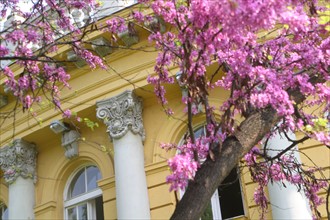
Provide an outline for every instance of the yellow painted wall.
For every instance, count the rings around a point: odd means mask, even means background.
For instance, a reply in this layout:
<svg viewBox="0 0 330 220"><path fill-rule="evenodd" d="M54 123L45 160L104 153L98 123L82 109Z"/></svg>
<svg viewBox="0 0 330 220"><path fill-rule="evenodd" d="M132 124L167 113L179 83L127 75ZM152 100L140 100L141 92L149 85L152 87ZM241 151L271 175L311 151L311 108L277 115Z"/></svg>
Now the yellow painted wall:
<svg viewBox="0 0 330 220"><path fill-rule="evenodd" d="M7 206L8 204L8 188L3 178L1 178L0 183L0 201L6 204Z"/></svg>

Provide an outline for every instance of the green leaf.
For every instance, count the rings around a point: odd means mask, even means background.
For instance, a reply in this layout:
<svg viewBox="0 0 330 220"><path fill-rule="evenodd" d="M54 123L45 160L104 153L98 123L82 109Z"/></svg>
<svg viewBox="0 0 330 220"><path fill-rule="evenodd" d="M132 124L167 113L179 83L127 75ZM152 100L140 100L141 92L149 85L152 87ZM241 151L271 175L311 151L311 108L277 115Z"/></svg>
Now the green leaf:
<svg viewBox="0 0 330 220"><path fill-rule="evenodd" d="M328 123L328 120L323 118L320 118L316 121L317 125L318 125L322 127L327 127Z"/></svg>
<svg viewBox="0 0 330 220"><path fill-rule="evenodd" d="M311 132L313 129L314 128L310 125L306 125L305 128L306 131Z"/></svg>

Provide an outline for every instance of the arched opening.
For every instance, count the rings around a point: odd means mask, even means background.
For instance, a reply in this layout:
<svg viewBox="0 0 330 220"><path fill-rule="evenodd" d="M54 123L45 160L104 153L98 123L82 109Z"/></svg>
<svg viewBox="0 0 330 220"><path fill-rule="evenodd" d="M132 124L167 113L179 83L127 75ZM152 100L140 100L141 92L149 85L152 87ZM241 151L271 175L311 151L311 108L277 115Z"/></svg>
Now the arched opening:
<svg viewBox="0 0 330 220"><path fill-rule="evenodd" d="M75 172L71 176L65 187L64 204L65 211L64 215L65 219L72 220L100 220L104 219L103 203L102 190L97 186L97 181L101 179L101 174L98 168L94 165L88 165L79 169Z"/></svg>

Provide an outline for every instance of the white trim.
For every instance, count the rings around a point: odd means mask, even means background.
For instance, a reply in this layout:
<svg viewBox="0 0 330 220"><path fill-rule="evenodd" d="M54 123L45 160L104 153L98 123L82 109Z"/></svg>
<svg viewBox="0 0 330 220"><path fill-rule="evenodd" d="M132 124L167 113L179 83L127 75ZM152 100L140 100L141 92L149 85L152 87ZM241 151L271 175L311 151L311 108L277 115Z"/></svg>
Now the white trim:
<svg viewBox="0 0 330 220"><path fill-rule="evenodd" d="M215 193L212 195L211 200L211 204L213 219L216 220L222 220L221 207L221 205L219 199L218 189L216 189Z"/></svg>
<svg viewBox="0 0 330 220"><path fill-rule="evenodd" d="M103 194L101 189L97 189L90 192L86 193L69 200L65 201L64 200L64 205L66 208L73 205L83 202L86 202L88 200L93 199Z"/></svg>

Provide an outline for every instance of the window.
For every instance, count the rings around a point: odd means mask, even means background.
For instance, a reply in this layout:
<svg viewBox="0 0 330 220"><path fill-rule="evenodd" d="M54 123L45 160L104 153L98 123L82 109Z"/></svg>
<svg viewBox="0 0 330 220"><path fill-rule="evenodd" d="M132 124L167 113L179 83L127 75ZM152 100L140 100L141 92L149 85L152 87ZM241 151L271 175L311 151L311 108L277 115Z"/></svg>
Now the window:
<svg viewBox="0 0 330 220"><path fill-rule="evenodd" d="M241 216L244 216L244 209L240 184L239 177L238 173L236 168L234 168L215 192L212 197L209 205L203 214L200 220L211 220L215 219L219 220L224 219L229 219Z"/></svg>
<svg viewBox="0 0 330 220"><path fill-rule="evenodd" d="M8 209L4 203L0 201L0 220L8 220Z"/></svg>
<svg viewBox="0 0 330 220"><path fill-rule="evenodd" d="M66 199L64 203L65 209L65 219L72 220L100 220L104 219L103 204L102 191L98 188L97 183L98 180L102 178L99 169L95 166L86 166L78 171L69 182L66 188L67 188L65 196Z"/></svg>
<svg viewBox="0 0 330 220"><path fill-rule="evenodd" d="M234 168L217 189L213 195L211 199L210 203L203 214L200 220L219 220L230 219L241 216L245 216L244 210L243 199L241 190L241 186L238 172L237 168ZM206 134L205 128L204 126L195 130L194 134L196 139Z"/></svg>

